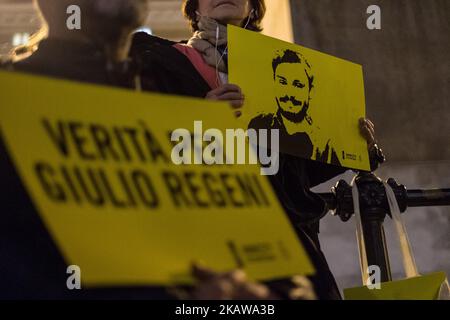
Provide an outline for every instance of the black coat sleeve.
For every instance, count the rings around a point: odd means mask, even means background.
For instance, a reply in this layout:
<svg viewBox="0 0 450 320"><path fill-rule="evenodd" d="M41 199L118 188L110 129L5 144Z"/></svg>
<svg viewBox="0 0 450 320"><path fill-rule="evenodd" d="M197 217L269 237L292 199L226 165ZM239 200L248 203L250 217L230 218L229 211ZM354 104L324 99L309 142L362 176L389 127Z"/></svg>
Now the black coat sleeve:
<svg viewBox="0 0 450 320"><path fill-rule="evenodd" d="M333 178L347 171L349 169L343 167L322 163L321 162L308 160L306 163L306 172L308 179L308 188L312 188Z"/></svg>

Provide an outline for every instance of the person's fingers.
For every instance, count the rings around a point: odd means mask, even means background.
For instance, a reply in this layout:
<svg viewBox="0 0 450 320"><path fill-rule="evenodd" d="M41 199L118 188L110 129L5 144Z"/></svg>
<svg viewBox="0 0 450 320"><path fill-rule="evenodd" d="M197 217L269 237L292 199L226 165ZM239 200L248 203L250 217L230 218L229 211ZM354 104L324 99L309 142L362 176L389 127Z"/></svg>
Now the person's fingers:
<svg viewBox="0 0 450 320"><path fill-rule="evenodd" d="M198 280L203 281L209 280L215 278L219 276L219 274L215 272L208 268L202 266L198 264L194 263L191 268L192 275Z"/></svg>
<svg viewBox="0 0 450 320"><path fill-rule="evenodd" d="M366 124L364 119L362 117L359 121L359 129L361 133L366 132L367 130L367 124Z"/></svg>
<svg viewBox="0 0 450 320"><path fill-rule="evenodd" d="M296 286L309 288L313 288L313 286L311 282L307 277L303 276L296 275L291 278L291 280Z"/></svg>
<svg viewBox="0 0 450 320"><path fill-rule="evenodd" d="M227 83L229 84L224 84L219 87L218 89L223 90L223 92L235 92L242 93L241 90L241 89L238 85Z"/></svg>
<svg viewBox="0 0 450 320"><path fill-rule="evenodd" d="M235 100L231 102L231 105L233 109L240 109L243 107L244 103L244 101L242 100ZM235 110L237 111L239 110Z"/></svg>
<svg viewBox="0 0 450 320"><path fill-rule="evenodd" d="M231 105L234 107L232 108L238 109L243 107L245 101L245 97L243 95L242 98L238 100L235 101L238 103Z"/></svg>
<svg viewBox="0 0 450 320"><path fill-rule="evenodd" d="M289 298L292 300L317 300L317 297L313 290L309 288L305 288L299 287L301 288L296 288L291 290L289 293Z"/></svg>
<svg viewBox="0 0 450 320"><path fill-rule="evenodd" d="M246 273L240 269L225 273L216 273L204 267L197 265L193 265L193 272L200 281L192 294L192 299L211 299L215 300L228 299L266 299L271 296L271 293L267 286L260 284L248 281ZM207 279L202 280L198 278L206 278Z"/></svg>
<svg viewBox="0 0 450 320"><path fill-rule="evenodd" d="M367 127L369 131L372 136L375 136L375 131L374 127L369 124L367 124Z"/></svg>
<svg viewBox="0 0 450 320"><path fill-rule="evenodd" d="M371 141L371 136L367 128L361 128L360 131L360 133L365 140L369 143L370 139Z"/></svg>
<svg viewBox="0 0 450 320"><path fill-rule="evenodd" d="M209 100L220 101L228 101L233 109L238 109L242 108L244 104L244 100L239 98L237 99L223 99L216 96L208 96L205 98Z"/></svg>
<svg viewBox="0 0 450 320"><path fill-rule="evenodd" d="M370 129L366 129L361 132L362 135L369 144L374 140L374 136L373 135L369 130Z"/></svg>
<svg viewBox="0 0 450 320"><path fill-rule="evenodd" d="M239 86L232 84L224 84L215 89L211 90L210 93L217 96L223 95L224 93L231 92L241 93L241 90Z"/></svg>
<svg viewBox="0 0 450 320"><path fill-rule="evenodd" d="M359 120L359 127L362 127L365 123L365 118L359 118L358 122Z"/></svg>
<svg viewBox="0 0 450 320"><path fill-rule="evenodd" d="M369 138L373 139L374 137L375 132L374 131L371 127L367 126L365 126L360 129L362 130L360 130L363 135Z"/></svg>
<svg viewBox="0 0 450 320"><path fill-rule="evenodd" d="M234 299L241 300L250 300L263 299L267 299L269 298L271 293L269 288L266 286L262 284L249 282L246 282L239 286L235 289L234 298Z"/></svg>
<svg viewBox="0 0 450 320"><path fill-rule="evenodd" d="M365 118L360 118L359 121L359 127L362 128L368 126L368 124Z"/></svg>
<svg viewBox="0 0 450 320"><path fill-rule="evenodd" d="M369 126L368 125L368 130L370 135L373 140L375 136L375 131L373 127Z"/></svg>
<svg viewBox="0 0 450 320"><path fill-rule="evenodd" d="M209 281L201 283L197 286L192 294L192 298L198 300L223 300L227 299L228 300L233 298L233 292L236 290L231 282L223 279L217 279L215 280Z"/></svg>
<svg viewBox="0 0 450 320"><path fill-rule="evenodd" d="M245 272L241 270L235 270L224 274L224 278L228 279L234 283L237 284L241 284L246 282L247 280L247 276Z"/></svg>
<svg viewBox="0 0 450 320"><path fill-rule="evenodd" d="M366 118L361 118L360 121L360 126L367 126L374 135L375 132L375 126L371 120Z"/></svg>
<svg viewBox="0 0 450 320"><path fill-rule="evenodd" d="M218 98L216 94L214 92L210 91L210 93L209 91L205 97L205 99L212 100L218 100Z"/></svg>
<svg viewBox="0 0 450 320"><path fill-rule="evenodd" d="M243 101L241 100L231 100L233 101L228 101L233 109L239 109L243 107Z"/></svg>
<svg viewBox="0 0 450 320"><path fill-rule="evenodd" d="M375 139L375 132L372 130L368 131L370 132L370 139L371 141L369 142L373 142Z"/></svg>
<svg viewBox="0 0 450 320"><path fill-rule="evenodd" d="M302 276L294 276L291 280L292 282L295 286L296 287L289 292L289 297L293 300L300 300L298 299L307 300L316 300L317 298L316 293L315 295L314 287L310 280L306 277Z"/></svg>
<svg viewBox="0 0 450 320"><path fill-rule="evenodd" d="M243 100L243 98L244 98L242 94L237 92L228 92L217 96L218 100L228 100L226 101L233 100Z"/></svg>
<svg viewBox="0 0 450 320"><path fill-rule="evenodd" d="M366 118L360 118L359 121L359 126L361 135L364 137L367 142L370 148L375 142L376 144L375 131L375 126L371 120Z"/></svg>
<svg viewBox="0 0 450 320"><path fill-rule="evenodd" d="M205 98L207 99L211 99L215 100L219 98L219 96L220 96L227 92L228 91L224 91L221 87L214 89L208 92Z"/></svg>
<svg viewBox="0 0 450 320"><path fill-rule="evenodd" d="M371 134L372 135L376 134L375 133L374 127L368 122L367 122L365 118L364 121L360 121L360 131L363 132L367 132Z"/></svg>
<svg viewBox="0 0 450 320"><path fill-rule="evenodd" d="M255 299L265 299L270 296L270 291L267 286L249 281L247 276L245 272L241 270L235 270L224 274L225 279L229 281L234 287L233 294L234 299L246 300Z"/></svg>
<svg viewBox="0 0 450 320"><path fill-rule="evenodd" d="M366 143L367 143L369 147L373 145L375 143L375 139L374 137L371 133L367 132L366 133L362 133L362 135L366 141Z"/></svg>
<svg viewBox="0 0 450 320"><path fill-rule="evenodd" d="M360 132L363 132L368 131L368 127L365 122L360 122L359 127Z"/></svg>
<svg viewBox="0 0 450 320"><path fill-rule="evenodd" d="M375 125L374 124L370 119L366 119L369 125L374 129L375 129Z"/></svg>

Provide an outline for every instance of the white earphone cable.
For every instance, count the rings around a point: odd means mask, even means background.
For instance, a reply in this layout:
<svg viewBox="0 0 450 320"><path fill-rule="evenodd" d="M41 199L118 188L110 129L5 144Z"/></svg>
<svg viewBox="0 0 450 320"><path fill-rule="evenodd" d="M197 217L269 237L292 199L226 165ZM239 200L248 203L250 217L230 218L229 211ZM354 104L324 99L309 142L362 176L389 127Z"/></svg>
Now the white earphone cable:
<svg viewBox="0 0 450 320"><path fill-rule="evenodd" d="M224 50L218 61L217 59L219 32L219 25L217 25L216 34L215 50L216 50L215 56L216 64L216 83L217 85L221 84L218 82L220 81L219 72L218 68L223 59L223 58L227 52L228 48L228 42ZM244 29L246 29L250 22L250 20L252 17L255 11L256 10L252 9L247 19Z"/></svg>

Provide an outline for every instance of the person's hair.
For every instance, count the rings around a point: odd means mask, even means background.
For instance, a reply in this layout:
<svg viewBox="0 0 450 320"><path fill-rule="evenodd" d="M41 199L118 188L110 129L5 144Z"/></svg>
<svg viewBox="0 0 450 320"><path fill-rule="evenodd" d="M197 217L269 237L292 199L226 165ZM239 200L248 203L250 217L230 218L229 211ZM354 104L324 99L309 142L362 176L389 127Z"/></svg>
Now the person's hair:
<svg viewBox="0 0 450 320"><path fill-rule="evenodd" d="M262 31L261 23L265 15L266 11L265 0L249 0L254 10L252 15L246 19L245 23L248 21L247 29L250 30L259 32ZM192 31L197 31L198 29L197 12L199 4L199 0L183 0L182 10L184 15L189 21Z"/></svg>
<svg viewBox="0 0 450 320"><path fill-rule="evenodd" d="M34 3L37 7L42 18L44 18L47 23L52 25L54 28L58 28L65 27L65 23L67 18L66 9L70 2L71 1L65 0L58 1L52 0L34 0Z"/></svg>
<svg viewBox="0 0 450 320"><path fill-rule="evenodd" d="M272 62L273 74L275 80L276 74L276 70L279 65L283 63L296 63L303 64L305 68L305 72L307 76L309 84L309 92L313 87L314 77L312 73L312 69L311 66L306 59L301 53L288 49L281 53L278 51L275 57Z"/></svg>

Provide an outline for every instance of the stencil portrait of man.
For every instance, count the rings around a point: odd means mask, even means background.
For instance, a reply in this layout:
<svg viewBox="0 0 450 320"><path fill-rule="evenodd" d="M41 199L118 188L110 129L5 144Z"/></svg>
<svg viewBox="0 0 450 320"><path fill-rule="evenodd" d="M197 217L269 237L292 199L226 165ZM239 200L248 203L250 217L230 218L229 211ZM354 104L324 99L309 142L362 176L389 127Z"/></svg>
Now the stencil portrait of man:
<svg viewBox="0 0 450 320"><path fill-rule="evenodd" d="M314 133L321 129L316 126L308 111L314 107L311 96L314 88L314 76L312 67L301 53L288 49L283 51L278 51L272 62L274 88L276 107L276 112L260 114L251 120L248 127L254 129L278 129L280 138L280 151L331 164L340 165L336 151L330 145L329 139L324 146L315 144Z"/></svg>

